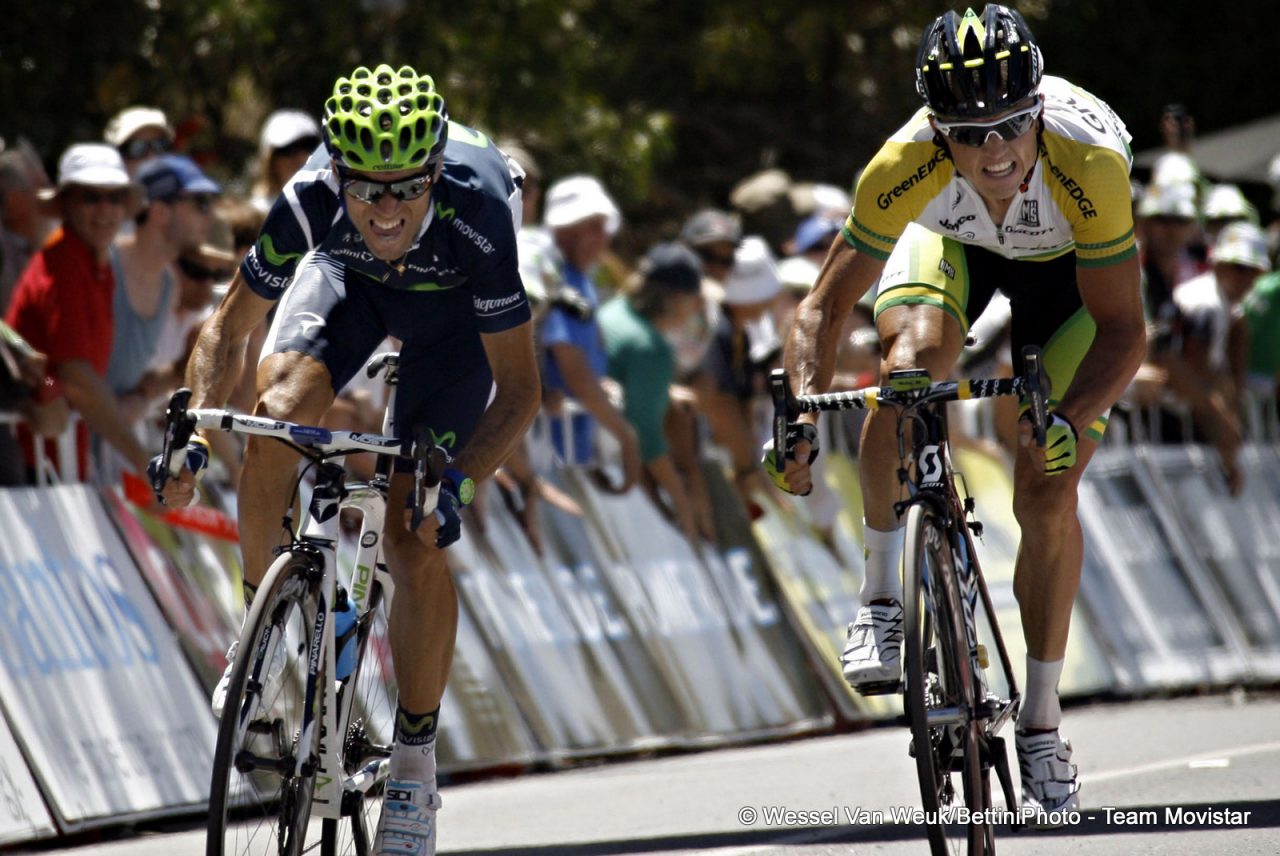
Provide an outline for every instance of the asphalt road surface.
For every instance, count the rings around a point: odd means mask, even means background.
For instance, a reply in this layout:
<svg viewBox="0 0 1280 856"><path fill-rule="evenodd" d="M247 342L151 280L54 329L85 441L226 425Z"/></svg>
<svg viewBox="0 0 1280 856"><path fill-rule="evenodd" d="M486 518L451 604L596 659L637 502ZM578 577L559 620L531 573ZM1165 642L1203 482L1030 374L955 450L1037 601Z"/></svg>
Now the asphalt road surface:
<svg viewBox="0 0 1280 856"><path fill-rule="evenodd" d="M649 854L653 856L705 852L728 856L848 854L928 854L922 827L893 820L894 814L918 806L919 796L905 728L882 727L858 733L619 763L446 787L440 821L440 853L456 856L603 856L607 854ZM1053 832L998 831L997 849L1000 854L1161 854L1280 854L1280 694L1240 694L1096 705L1068 709L1063 731L1072 740L1083 783L1081 822ZM195 856L203 853L203 834L187 823L72 847L40 847L42 852L81 856Z"/></svg>

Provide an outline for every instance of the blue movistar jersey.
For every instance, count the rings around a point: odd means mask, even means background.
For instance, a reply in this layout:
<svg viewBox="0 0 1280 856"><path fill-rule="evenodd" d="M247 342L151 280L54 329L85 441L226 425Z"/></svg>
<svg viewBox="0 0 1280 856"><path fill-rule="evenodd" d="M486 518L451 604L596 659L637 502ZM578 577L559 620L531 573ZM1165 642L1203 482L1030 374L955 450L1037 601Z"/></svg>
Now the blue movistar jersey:
<svg viewBox="0 0 1280 856"><path fill-rule="evenodd" d="M484 134L451 121L441 176L431 191L431 209L406 257L394 265L373 256L346 212L337 177L324 158L315 156L291 179L269 213L257 242L239 268L250 290L266 299L277 300L289 285L300 259L313 249L318 257L393 290L440 293L440 321L457 320L459 312L472 312L476 329L483 333L501 332L530 320L531 313L518 270L515 233L519 223L520 197L517 182L522 173Z"/></svg>

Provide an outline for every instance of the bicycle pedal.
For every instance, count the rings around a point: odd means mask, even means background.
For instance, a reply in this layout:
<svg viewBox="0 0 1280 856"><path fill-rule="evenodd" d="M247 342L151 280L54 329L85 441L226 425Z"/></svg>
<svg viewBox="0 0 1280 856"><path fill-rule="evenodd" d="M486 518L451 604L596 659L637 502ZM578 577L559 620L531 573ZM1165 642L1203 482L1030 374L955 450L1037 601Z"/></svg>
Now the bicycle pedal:
<svg viewBox="0 0 1280 856"><path fill-rule="evenodd" d="M899 693L902 688L902 683L900 679L895 680L870 682L857 685L854 688L858 694L865 697L895 694Z"/></svg>

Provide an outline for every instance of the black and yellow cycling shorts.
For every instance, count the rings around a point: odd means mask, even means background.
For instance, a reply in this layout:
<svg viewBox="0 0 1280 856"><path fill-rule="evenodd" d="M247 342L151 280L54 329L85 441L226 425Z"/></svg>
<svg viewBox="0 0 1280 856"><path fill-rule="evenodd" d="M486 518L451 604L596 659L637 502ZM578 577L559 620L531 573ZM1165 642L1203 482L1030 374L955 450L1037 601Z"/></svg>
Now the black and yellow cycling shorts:
<svg viewBox="0 0 1280 856"><path fill-rule="evenodd" d="M1095 323L1082 302L1076 282L1076 256L1072 251L1048 260L1013 260L977 246L970 246L915 225L907 228L893 251L881 276L875 305L875 317L890 307L901 305L932 305L956 320L966 335L997 289L1010 299L1012 315L1011 344L1015 371L1021 371L1021 349L1028 344L1040 345L1051 384L1050 406L1055 406L1070 384L1095 335ZM1109 410L1081 431L1095 440L1101 440L1108 418Z"/></svg>

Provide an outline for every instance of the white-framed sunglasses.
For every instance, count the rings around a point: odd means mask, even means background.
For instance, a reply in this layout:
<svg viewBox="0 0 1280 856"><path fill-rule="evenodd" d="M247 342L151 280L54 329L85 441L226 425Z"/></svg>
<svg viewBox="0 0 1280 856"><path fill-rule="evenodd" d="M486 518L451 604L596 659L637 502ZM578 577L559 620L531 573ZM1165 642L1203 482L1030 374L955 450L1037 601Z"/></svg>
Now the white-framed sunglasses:
<svg viewBox="0 0 1280 856"><path fill-rule="evenodd" d="M985 122L960 121L948 122L933 116L933 127L948 138L962 145L973 147L982 147L993 133L1006 141L1011 141L1023 135L1033 127L1042 114L1044 104L1038 98L1033 105L1003 118Z"/></svg>

